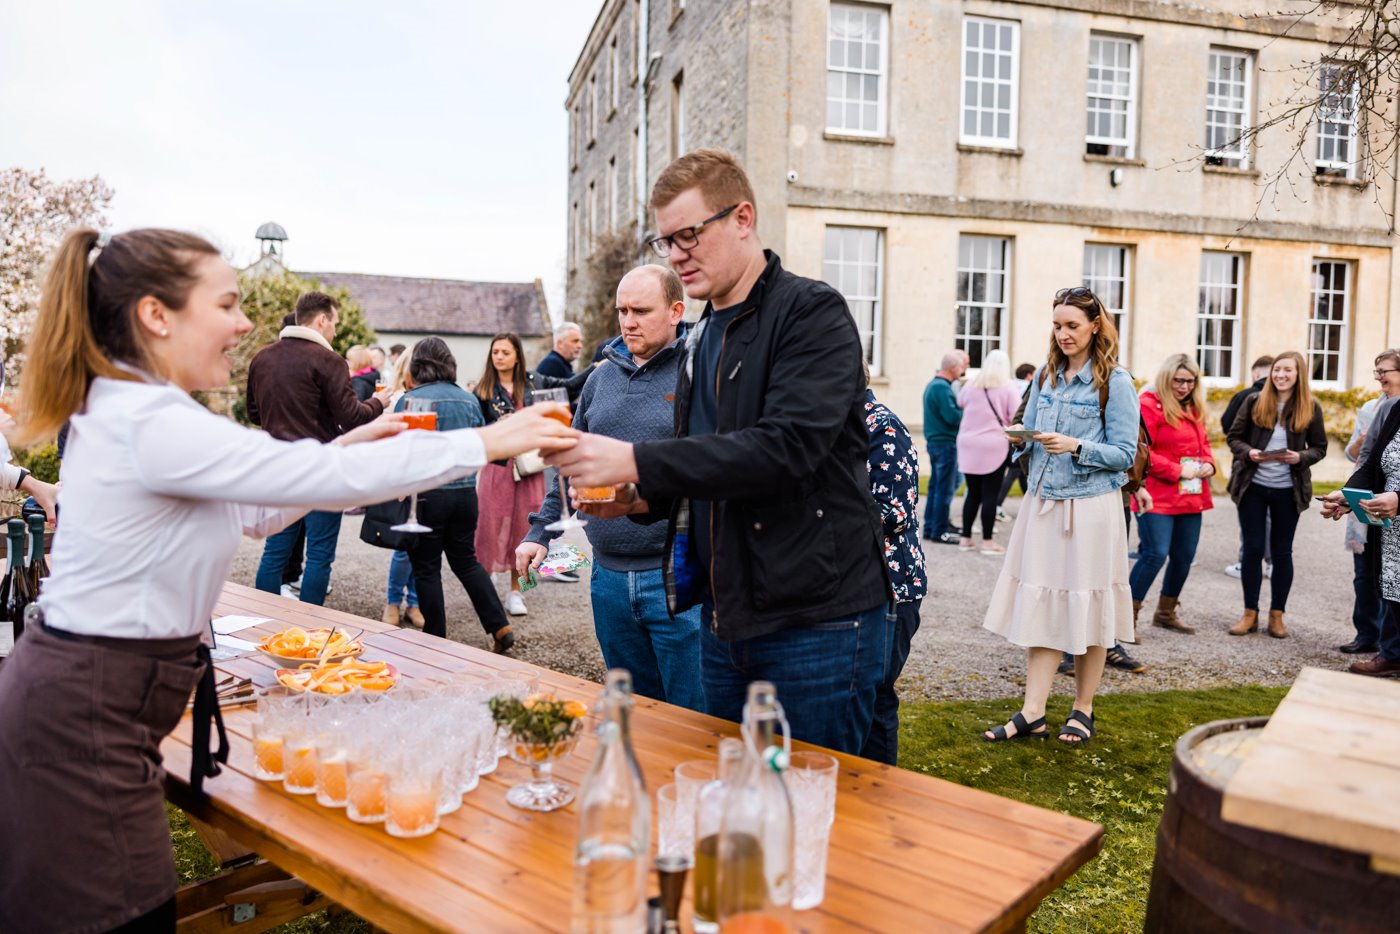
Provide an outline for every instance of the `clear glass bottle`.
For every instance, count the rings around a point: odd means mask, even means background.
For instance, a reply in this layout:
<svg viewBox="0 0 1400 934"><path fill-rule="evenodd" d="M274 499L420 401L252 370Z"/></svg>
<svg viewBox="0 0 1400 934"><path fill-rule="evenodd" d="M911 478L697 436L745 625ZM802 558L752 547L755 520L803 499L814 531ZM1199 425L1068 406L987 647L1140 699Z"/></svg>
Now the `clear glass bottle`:
<svg viewBox="0 0 1400 934"><path fill-rule="evenodd" d="M579 834L575 857L571 930L576 934L641 934L646 931L648 866L651 832L650 802L630 739L630 714L633 706L630 674L621 668L608 671L599 705L602 721L597 731L598 747L577 797Z"/></svg>
<svg viewBox="0 0 1400 934"><path fill-rule="evenodd" d="M794 877L794 830L792 806L781 774L787 763L790 740L788 726L772 682L751 682L741 728L746 751L725 795L717 852L717 912L720 933L761 930L767 934L784 934L792 931L792 904Z"/></svg>
<svg viewBox="0 0 1400 934"><path fill-rule="evenodd" d="M697 795L694 866L693 913L693 926L697 934L715 934L719 929L716 911L716 870L719 836L727 790L745 754L745 745L740 739L724 738L719 743L717 778L705 784Z"/></svg>

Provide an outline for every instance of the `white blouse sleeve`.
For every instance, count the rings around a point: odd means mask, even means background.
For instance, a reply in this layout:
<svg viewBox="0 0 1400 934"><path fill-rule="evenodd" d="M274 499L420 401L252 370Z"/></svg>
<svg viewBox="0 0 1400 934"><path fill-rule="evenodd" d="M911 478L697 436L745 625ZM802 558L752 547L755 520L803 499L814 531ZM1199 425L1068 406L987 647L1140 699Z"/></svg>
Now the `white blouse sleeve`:
<svg viewBox="0 0 1400 934"><path fill-rule="evenodd" d="M486 463L484 444L473 429L438 432L411 430L380 441L341 447L312 440L285 442L212 413L185 397L166 395L129 413L131 424L130 448L139 481L153 492L171 496L232 502L246 505L290 508L286 517L244 512L243 525L253 534L293 521L296 510L338 510L428 490L468 475Z"/></svg>

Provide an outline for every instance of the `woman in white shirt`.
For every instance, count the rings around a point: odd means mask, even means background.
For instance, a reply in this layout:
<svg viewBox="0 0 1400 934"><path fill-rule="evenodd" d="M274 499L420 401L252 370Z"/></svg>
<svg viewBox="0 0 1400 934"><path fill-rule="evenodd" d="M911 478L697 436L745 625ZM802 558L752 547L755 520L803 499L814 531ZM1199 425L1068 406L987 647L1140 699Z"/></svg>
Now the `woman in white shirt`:
<svg viewBox="0 0 1400 934"><path fill-rule="evenodd" d="M64 520L54 542L54 571L42 598L43 622L28 626L0 673L0 930L173 930L176 878L163 805L159 744L178 721L197 682L197 707L216 715L206 649L200 641L243 534L265 537L311 509L337 509L435 488L488 462L532 449L568 447L574 434L535 407L481 430L402 433L402 420L386 419L363 426L331 443L278 441L206 411L188 394L227 385L232 364L228 354L252 327L240 309L237 276L212 245L192 234L141 229L116 236L95 254L97 232L83 228L67 235L51 267L30 346L21 427L31 439L50 434L71 417L60 498ZM219 770L208 756L209 715L195 717L195 785Z"/></svg>

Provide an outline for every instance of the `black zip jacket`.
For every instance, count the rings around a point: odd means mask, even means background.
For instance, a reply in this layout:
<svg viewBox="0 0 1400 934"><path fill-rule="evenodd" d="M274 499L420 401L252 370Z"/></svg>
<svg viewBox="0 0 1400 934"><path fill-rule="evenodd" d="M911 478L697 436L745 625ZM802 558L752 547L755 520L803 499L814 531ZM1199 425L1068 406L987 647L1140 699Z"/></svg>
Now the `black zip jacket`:
<svg viewBox="0 0 1400 934"><path fill-rule="evenodd" d="M724 330L717 374L693 373L693 352L714 311L709 304L688 340L675 395L676 438L635 445L639 492L653 510L642 522L669 518L664 570L669 607L673 615L697 603L707 588L714 601L713 630L719 638L732 641L837 619L890 601L891 587L882 556L882 523L869 487L860 339L843 297L831 286L784 271L776 254L765 250L769 262L740 311ZM707 580L697 580L688 542L691 496L711 500L711 560ZM717 427L713 435L687 437L692 380L716 379Z"/></svg>

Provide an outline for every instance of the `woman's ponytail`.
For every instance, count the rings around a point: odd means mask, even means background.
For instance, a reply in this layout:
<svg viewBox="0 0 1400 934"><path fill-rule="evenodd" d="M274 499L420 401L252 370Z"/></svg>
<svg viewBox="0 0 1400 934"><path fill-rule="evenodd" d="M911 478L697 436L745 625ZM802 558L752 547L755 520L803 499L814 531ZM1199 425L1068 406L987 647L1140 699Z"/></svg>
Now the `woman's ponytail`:
<svg viewBox="0 0 1400 934"><path fill-rule="evenodd" d="M28 341L20 398L20 444L50 439L82 405L92 378L117 373L96 342L89 312L90 255L100 235L92 228L79 228L68 232L56 253L47 274L34 327Z"/></svg>

